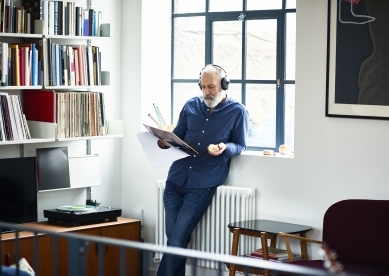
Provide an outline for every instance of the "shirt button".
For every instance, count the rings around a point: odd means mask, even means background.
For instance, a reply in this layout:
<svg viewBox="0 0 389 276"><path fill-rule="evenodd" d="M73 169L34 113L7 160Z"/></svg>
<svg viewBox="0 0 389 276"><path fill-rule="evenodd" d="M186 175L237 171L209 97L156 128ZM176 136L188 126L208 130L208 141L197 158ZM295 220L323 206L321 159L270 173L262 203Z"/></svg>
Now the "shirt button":
<svg viewBox="0 0 389 276"><path fill-rule="evenodd" d="M205 120L208 121L208 119Z"/></svg>
<svg viewBox="0 0 389 276"><path fill-rule="evenodd" d="M197 144L200 145L200 143Z"/></svg>
<svg viewBox="0 0 389 276"><path fill-rule="evenodd" d="M189 167L190 170L192 167Z"/></svg>
<svg viewBox="0 0 389 276"><path fill-rule="evenodd" d="M196 157L196 155L193 155L193 157Z"/></svg>
<svg viewBox="0 0 389 276"><path fill-rule="evenodd" d="M204 131L201 132L204 133Z"/></svg>
<svg viewBox="0 0 389 276"><path fill-rule="evenodd" d="M209 109L206 110L209 111Z"/></svg>

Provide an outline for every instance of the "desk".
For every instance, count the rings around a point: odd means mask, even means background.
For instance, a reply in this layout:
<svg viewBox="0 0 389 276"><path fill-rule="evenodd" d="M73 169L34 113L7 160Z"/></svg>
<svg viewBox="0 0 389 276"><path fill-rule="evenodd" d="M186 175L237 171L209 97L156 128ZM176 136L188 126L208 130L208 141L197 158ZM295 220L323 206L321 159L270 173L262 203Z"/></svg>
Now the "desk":
<svg viewBox="0 0 389 276"><path fill-rule="evenodd" d="M267 233L266 234L266 238L271 239L270 246L271 247L275 248L277 244L277 236L279 232L284 232L290 234L298 234L303 237L306 237L306 233L312 229L310 226L301 225L268 220L249 220L245 221L235 222L229 224L228 227L231 233L233 233L233 240L232 244L231 255L237 256L238 251L239 241L240 235L245 235L254 237L263 238L263 232ZM229 276L234 276L236 271L242 271L241 267L232 264L227 266L230 270ZM304 260L308 259L306 242L301 242L301 255ZM256 269L251 269L249 273L262 274L266 274L268 272Z"/></svg>

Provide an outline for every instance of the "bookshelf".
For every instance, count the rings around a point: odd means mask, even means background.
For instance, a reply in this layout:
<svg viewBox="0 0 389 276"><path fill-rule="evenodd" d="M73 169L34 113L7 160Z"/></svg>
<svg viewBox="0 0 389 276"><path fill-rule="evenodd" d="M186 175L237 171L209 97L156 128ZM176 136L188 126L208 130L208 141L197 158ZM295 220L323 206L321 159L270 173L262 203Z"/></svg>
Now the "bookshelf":
<svg viewBox="0 0 389 276"><path fill-rule="evenodd" d="M2 12L10 11L11 7L6 8L7 3L17 10L22 6L26 7L26 12L20 14L27 14L27 5L31 5L36 2L41 3L41 8L34 22L35 33L21 33L9 32L3 32L9 27L10 17L15 16L10 14L2 20L0 32L0 42L12 44L19 43L35 43L38 52L35 57L43 70L39 70L42 74L35 85L12 85L0 86L0 93L7 93L18 96L23 104L23 90L52 90L56 92L99 92L104 93L110 89L109 71L104 71L101 67L101 59L95 60L99 55L103 55L96 46L92 46L92 42L110 40L110 25L101 21L97 11L92 10L91 0L58 1L28 0L10 1L0 0ZM87 140L104 139L123 138L123 124L121 120L110 120L101 114L104 104L101 100L97 100L97 105L94 109L95 122L101 123L96 128L104 127L104 131L98 130L99 134L61 137L57 134L58 122L51 122L31 121L27 118L26 128L28 128L32 139L3 139L5 132L0 139L0 145L7 145L41 143L65 141ZM49 48L48 41L60 49L63 47L72 50L80 45L88 49L94 47L96 57L88 56L88 51L84 52L83 61L85 67L79 69L78 73L81 78L81 71L84 71L84 81L76 81L76 76L71 80L71 71L74 65L67 64L70 59L75 58L74 51L60 59L64 62L59 62L59 51L50 57L49 51L55 48ZM98 26L85 21L71 20L71 17L75 19L77 10L90 15L96 13L93 17ZM48 80L54 76L49 74L49 68L55 71L56 81ZM55 5L55 11L59 15L51 16ZM51 25L56 17L55 30ZM8 25L4 22L8 17ZM32 26L28 27L24 29L33 29ZM89 32L84 30L89 26ZM31 64L28 73L31 74ZM59 7L63 8L60 14ZM66 64L69 71L65 70ZM42 45L38 46L40 40ZM56 59L56 63L51 62Z"/></svg>

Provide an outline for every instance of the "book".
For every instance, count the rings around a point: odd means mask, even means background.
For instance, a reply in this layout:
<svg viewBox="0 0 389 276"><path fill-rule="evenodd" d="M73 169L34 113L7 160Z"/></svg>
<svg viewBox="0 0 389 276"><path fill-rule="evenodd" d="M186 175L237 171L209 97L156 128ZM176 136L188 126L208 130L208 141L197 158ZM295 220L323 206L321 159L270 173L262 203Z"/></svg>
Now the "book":
<svg viewBox="0 0 389 276"><path fill-rule="evenodd" d="M0 98L2 111L4 130L5 138L6 141L10 141L14 140L12 134L12 128L11 124L9 111L8 106L8 102L5 94L4 93L0 93Z"/></svg>
<svg viewBox="0 0 389 276"><path fill-rule="evenodd" d="M1 42L1 86L6 86L9 84L8 79L9 64L8 61L8 47L9 47L8 43L4 42Z"/></svg>
<svg viewBox="0 0 389 276"><path fill-rule="evenodd" d="M285 262L289 262L289 258L288 253L286 249L282 249L269 247L268 250L268 258L270 261ZM253 252L246 255L246 257L254 258L259 259L263 259L263 257L262 248L258 248L260 249L257 249ZM293 254L294 258L294 259L298 260L302 258L300 257L302 256Z"/></svg>
<svg viewBox="0 0 389 276"><path fill-rule="evenodd" d="M268 256L270 257L277 258L284 257L288 257L288 253L286 249L282 249L269 247L268 250ZM262 256L262 248L258 248L260 249L256 249L252 254L255 254L259 256Z"/></svg>
<svg viewBox="0 0 389 276"><path fill-rule="evenodd" d="M278 262L282 263L289 262L289 258L287 257L278 257L280 258L274 257L269 257L268 259L269 261ZM263 258L262 257L252 253L248 254L247 253L246 257L257 259L263 260ZM299 255L294 255L294 260L302 260L302 257Z"/></svg>
<svg viewBox="0 0 389 276"><path fill-rule="evenodd" d="M23 110L27 120L54 123L56 123L56 98L54 90L23 90Z"/></svg>
<svg viewBox="0 0 389 276"><path fill-rule="evenodd" d="M2 141L6 141L7 139L5 124L4 119L2 103L2 98L0 95L0 140Z"/></svg>

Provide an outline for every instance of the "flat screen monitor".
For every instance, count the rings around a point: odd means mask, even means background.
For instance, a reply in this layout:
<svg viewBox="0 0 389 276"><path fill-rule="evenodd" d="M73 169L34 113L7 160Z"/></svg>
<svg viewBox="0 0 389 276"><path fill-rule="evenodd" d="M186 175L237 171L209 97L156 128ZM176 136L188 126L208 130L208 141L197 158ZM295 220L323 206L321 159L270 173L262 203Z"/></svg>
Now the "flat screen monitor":
<svg viewBox="0 0 389 276"><path fill-rule="evenodd" d="M0 222L17 223L37 222L37 195L36 172L36 157L24 157L22 158L14 158L0 159ZM10 232L12 229L1 229L1 232Z"/></svg>

